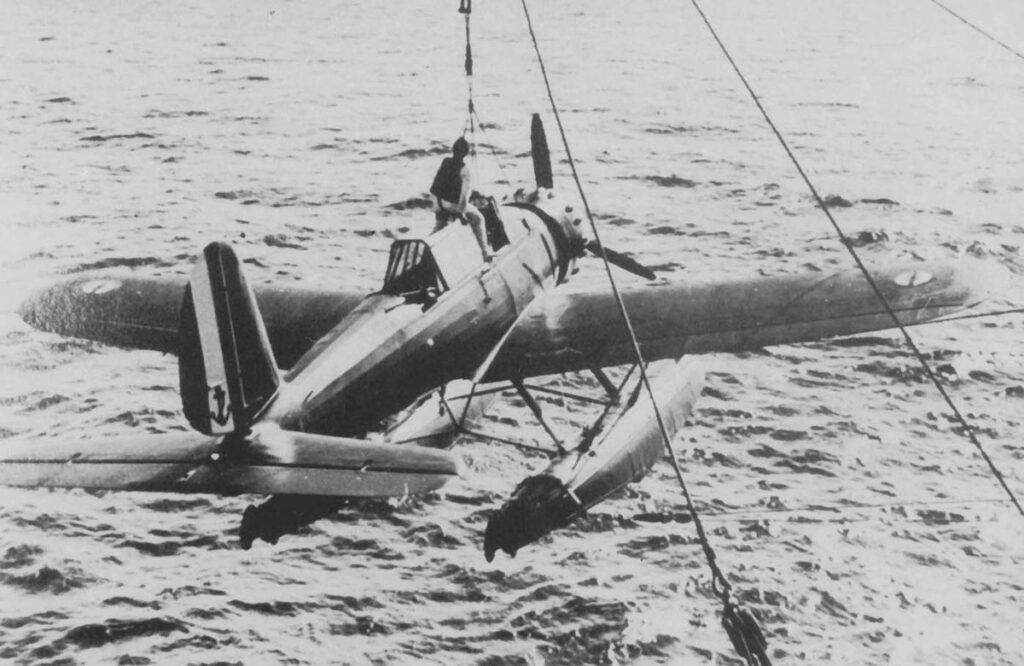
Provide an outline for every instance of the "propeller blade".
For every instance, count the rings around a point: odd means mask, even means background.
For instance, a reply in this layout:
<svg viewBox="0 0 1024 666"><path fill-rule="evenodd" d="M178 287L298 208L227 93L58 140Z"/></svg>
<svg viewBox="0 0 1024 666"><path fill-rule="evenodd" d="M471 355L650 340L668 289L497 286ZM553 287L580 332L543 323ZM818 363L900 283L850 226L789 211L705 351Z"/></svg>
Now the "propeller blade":
<svg viewBox="0 0 1024 666"><path fill-rule="evenodd" d="M592 240L587 242L586 247L590 252L599 257L603 256L610 263L624 270L649 280L657 279L655 273L651 270L630 257L605 247L602 253L602 249L596 242Z"/></svg>
<svg viewBox="0 0 1024 666"><path fill-rule="evenodd" d="M531 152L536 184L538 188L552 189L553 185L552 169L546 136L540 116L536 113L532 115L531 130Z"/></svg>

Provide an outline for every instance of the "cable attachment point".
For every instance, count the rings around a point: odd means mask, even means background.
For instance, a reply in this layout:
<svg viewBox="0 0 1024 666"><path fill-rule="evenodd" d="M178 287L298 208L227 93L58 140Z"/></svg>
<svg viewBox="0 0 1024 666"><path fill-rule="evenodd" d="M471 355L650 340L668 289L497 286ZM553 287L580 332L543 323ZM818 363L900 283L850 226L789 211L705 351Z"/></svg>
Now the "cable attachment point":
<svg viewBox="0 0 1024 666"><path fill-rule="evenodd" d="M473 60L471 44L470 16L471 12L471 0L460 0L460 6L458 11L465 16L465 23L466 41L464 66L466 75L469 80L470 114L473 112L472 103L472 85L471 81L473 74Z"/></svg>
<svg viewBox="0 0 1024 666"><path fill-rule="evenodd" d="M726 600L723 610L722 623L737 653L746 660L750 666L770 666L771 662L767 654L767 642L761 629L756 619L750 611L739 607L730 600Z"/></svg>
<svg viewBox="0 0 1024 666"><path fill-rule="evenodd" d="M719 598L723 604L722 623L736 652L751 666L770 666L771 662L767 654L767 641L754 615L749 611L737 605L732 596L730 584L715 562L714 552L709 549L705 553L712 571L712 590Z"/></svg>

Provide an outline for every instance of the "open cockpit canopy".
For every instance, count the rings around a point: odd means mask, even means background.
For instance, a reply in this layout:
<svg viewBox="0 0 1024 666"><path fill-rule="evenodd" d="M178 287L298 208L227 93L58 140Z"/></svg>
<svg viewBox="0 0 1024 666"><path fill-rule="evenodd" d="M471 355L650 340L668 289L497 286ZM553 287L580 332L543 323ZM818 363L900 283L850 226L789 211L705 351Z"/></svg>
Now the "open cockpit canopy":
<svg viewBox="0 0 1024 666"><path fill-rule="evenodd" d="M482 264L482 257L480 249L468 226L458 223L453 223L425 238L395 240L392 245L382 293L412 297L420 296L435 298L450 289Z"/></svg>
<svg viewBox="0 0 1024 666"><path fill-rule="evenodd" d="M437 295L448 288L439 272L429 247L423 239L398 239L392 244L382 292L386 294L397 295L432 292Z"/></svg>
<svg viewBox="0 0 1024 666"><path fill-rule="evenodd" d="M454 221L424 238L399 239L393 242L381 293L416 298L433 299L452 288L466 277L481 268L483 261L481 249L468 224ZM507 226L501 219L496 202L491 198L483 198L477 205L484 219L484 226L490 248L494 253L526 236L526 227L522 224Z"/></svg>

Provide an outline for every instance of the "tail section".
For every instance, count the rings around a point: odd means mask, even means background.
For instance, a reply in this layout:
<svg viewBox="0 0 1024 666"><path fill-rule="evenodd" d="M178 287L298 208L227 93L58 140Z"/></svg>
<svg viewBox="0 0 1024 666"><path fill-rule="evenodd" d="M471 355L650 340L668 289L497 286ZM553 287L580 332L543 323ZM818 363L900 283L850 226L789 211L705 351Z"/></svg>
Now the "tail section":
<svg viewBox="0 0 1024 666"><path fill-rule="evenodd" d="M253 420L276 393L280 378L263 321L252 290L248 287L235 254L226 243L211 243L204 250L186 288L181 310L179 364L180 387L184 412L189 422L197 430L208 435L247 431Z"/></svg>

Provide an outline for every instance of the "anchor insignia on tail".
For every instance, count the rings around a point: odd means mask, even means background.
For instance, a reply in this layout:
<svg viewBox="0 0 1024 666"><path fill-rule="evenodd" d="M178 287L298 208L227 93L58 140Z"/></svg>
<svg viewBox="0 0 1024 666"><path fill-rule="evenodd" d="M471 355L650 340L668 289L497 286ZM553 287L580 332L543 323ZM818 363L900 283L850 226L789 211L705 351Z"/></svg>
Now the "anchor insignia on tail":
<svg viewBox="0 0 1024 666"><path fill-rule="evenodd" d="M227 395L222 386L219 384L214 387L208 387L208 390L212 392L214 401L216 402L216 412L210 411L210 418L219 425L223 426L227 424L230 418L231 407L227 403Z"/></svg>

